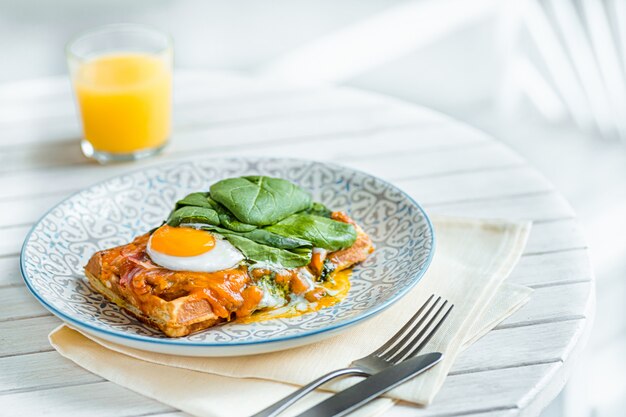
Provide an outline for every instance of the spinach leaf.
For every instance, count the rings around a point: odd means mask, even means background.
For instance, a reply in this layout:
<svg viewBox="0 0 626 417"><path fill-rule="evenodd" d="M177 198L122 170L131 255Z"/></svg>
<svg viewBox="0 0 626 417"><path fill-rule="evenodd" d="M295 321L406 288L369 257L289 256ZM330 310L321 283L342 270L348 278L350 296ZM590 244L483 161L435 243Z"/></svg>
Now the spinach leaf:
<svg viewBox="0 0 626 417"><path fill-rule="evenodd" d="M263 229L258 229L248 232L237 232L216 226L208 225L201 227L202 229L220 234L225 238L245 255L247 259L258 262L267 262L279 265L285 268L292 268L307 265L311 258L312 246L310 242L297 238L281 236Z"/></svg>
<svg viewBox="0 0 626 417"><path fill-rule="evenodd" d="M239 234L242 236L261 244L283 249L295 249L303 247L313 248L311 242L295 237L289 237L280 235L264 229L257 229L252 231Z"/></svg>
<svg viewBox="0 0 626 417"><path fill-rule="evenodd" d="M229 242L243 253L246 258L253 261L262 262L279 265L285 268L294 268L304 266L310 262L311 256L311 247L302 247L290 250L278 248L261 244L237 234L228 233L224 235Z"/></svg>
<svg viewBox="0 0 626 417"><path fill-rule="evenodd" d="M271 226L266 227L265 230L284 236L300 238L311 242L313 246L323 248L330 251L334 251L346 248L352 245L356 239L356 229L350 224L337 221L324 217L308 214L302 214L298 213L291 216Z"/></svg>
<svg viewBox="0 0 626 417"><path fill-rule="evenodd" d="M208 200L208 193L200 192L196 192L187 195L182 199L178 201L175 206L175 210L185 206L194 206L199 207L214 208Z"/></svg>
<svg viewBox="0 0 626 417"><path fill-rule="evenodd" d="M183 223L201 223L219 225L220 223L219 217L217 212L211 208L190 206L184 206L173 211L170 215L166 223L171 226L178 226Z"/></svg>
<svg viewBox="0 0 626 417"><path fill-rule="evenodd" d="M197 192L189 194L177 202L167 221L169 226L177 226L187 223L200 223L202 229L220 234L236 247L251 261L272 263L287 268L293 268L307 265L310 261L313 246L333 251L351 246L356 239L356 231L352 225L330 219L332 211L319 202L313 203L309 194L305 190L286 180L262 176L248 176L222 180L212 185L209 192ZM325 264L326 274L330 273L330 269Z"/></svg>
<svg viewBox="0 0 626 417"><path fill-rule="evenodd" d="M248 176L244 177L226 179L213 184L210 188L211 197L224 206L241 222L258 226L271 225L297 212L307 209L311 206L311 196L303 189L287 180L262 176Z"/></svg>
<svg viewBox="0 0 626 417"><path fill-rule="evenodd" d="M208 201L211 205L215 211L217 211L220 220L220 224L225 228L231 230L239 232L244 232L251 231L257 228L257 226L241 222L236 218L223 205L212 199L209 195Z"/></svg>
<svg viewBox="0 0 626 417"><path fill-rule="evenodd" d="M323 263L323 267L320 276L318 280L322 282L326 282L334 270L336 269L335 263L334 265L330 260L331 259L326 258Z"/></svg>
<svg viewBox="0 0 626 417"><path fill-rule="evenodd" d="M318 202L313 202L310 208L305 211L307 214L311 214L323 217L330 218L332 213L332 211L323 204Z"/></svg>
<svg viewBox="0 0 626 417"><path fill-rule="evenodd" d="M256 226L243 223L238 220L223 206L211 198L209 192L196 192L187 195L176 203L174 211L175 211L183 207L200 207L214 210L217 214L219 218L219 222L216 224L220 224L227 229L237 231L244 232L253 230L257 228ZM209 224L215 224L213 215L211 213ZM205 223L205 222L198 220L197 223ZM183 221L180 223L189 223L189 221ZM184 213L188 215L188 211Z"/></svg>
<svg viewBox="0 0 626 417"><path fill-rule="evenodd" d="M294 249L305 248L312 249L312 244L308 241L299 238L282 236L263 229L258 229L248 232L238 232L211 225L201 226L201 229L217 233L224 236L231 235L237 235L253 241L260 244L275 247L281 249Z"/></svg>

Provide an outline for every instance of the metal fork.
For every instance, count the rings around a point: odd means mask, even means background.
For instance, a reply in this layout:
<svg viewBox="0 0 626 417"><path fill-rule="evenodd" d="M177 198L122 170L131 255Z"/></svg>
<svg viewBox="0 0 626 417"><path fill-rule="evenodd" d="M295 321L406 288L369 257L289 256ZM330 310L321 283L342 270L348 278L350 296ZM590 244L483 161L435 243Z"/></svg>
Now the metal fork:
<svg viewBox="0 0 626 417"><path fill-rule="evenodd" d="M446 319L453 308L454 304L448 305L448 301L438 297L431 305L431 301L436 297L433 293L408 322L382 346L372 353L351 363L350 367L336 370L325 375L304 386L288 396L252 416L253 417L272 417L279 414L298 400L318 387L338 377L349 375L370 376L416 355L420 352ZM421 325L429 318L425 326Z"/></svg>

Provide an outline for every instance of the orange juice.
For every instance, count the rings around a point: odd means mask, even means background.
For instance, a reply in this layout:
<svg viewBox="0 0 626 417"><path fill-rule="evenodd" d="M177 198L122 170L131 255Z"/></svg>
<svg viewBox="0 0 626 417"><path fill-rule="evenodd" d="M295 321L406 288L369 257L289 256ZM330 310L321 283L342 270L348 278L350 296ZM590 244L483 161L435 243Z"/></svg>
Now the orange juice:
<svg viewBox="0 0 626 417"><path fill-rule="evenodd" d="M82 120L85 139L98 151L112 153L130 153L142 150L157 148L165 144L171 132L172 76L170 66L162 57L138 53L120 53L100 56L84 62L77 68L73 81Z"/></svg>

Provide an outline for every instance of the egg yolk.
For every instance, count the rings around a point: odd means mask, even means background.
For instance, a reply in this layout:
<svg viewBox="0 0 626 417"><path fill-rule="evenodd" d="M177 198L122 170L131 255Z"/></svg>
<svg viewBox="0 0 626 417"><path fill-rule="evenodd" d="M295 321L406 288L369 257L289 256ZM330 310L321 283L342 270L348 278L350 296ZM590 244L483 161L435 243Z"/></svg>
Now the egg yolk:
<svg viewBox="0 0 626 417"><path fill-rule="evenodd" d="M152 234L150 242L152 250L168 255L185 257L201 255L213 249L216 242L214 236L205 231L184 227L172 227L165 225L158 229Z"/></svg>

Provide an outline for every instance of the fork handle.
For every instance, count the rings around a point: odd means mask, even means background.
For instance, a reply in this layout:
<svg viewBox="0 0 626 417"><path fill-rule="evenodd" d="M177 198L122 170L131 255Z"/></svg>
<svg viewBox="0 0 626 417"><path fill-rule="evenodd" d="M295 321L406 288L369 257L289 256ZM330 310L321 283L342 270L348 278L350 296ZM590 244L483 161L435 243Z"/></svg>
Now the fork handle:
<svg viewBox="0 0 626 417"><path fill-rule="evenodd" d="M298 400L317 388L322 385L340 376L352 375L369 376L370 374L359 368L343 368L331 372L318 378L310 383L302 387L284 398L255 414L251 417L273 417L279 414Z"/></svg>

